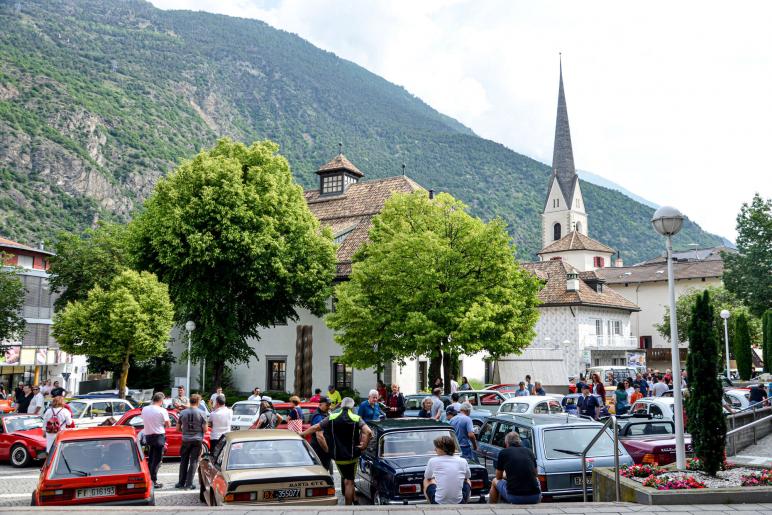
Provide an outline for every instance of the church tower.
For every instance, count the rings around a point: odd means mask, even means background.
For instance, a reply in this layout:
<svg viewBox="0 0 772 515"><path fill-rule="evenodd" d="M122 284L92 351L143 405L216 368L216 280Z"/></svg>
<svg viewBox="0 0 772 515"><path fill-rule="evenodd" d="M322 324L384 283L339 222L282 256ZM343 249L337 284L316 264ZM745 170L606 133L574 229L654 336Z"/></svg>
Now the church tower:
<svg viewBox="0 0 772 515"><path fill-rule="evenodd" d="M587 216L578 178L575 170L567 109L564 91L561 61L560 70L559 91L555 133L552 168L552 176L549 183L546 200L542 216L542 249L574 231L587 236L588 232Z"/></svg>

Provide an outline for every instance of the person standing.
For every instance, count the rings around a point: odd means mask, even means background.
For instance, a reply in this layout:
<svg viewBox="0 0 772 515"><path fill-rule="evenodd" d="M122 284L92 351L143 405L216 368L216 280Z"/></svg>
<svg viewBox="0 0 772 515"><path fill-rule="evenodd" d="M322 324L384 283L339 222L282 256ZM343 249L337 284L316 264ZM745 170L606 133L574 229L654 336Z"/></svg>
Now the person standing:
<svg viewBox="0 0 772 515"><path fill-rule="evenodd" d="M45 401L43 395L40 391L40 386L32 386L32 392L33 396L29 405L27 409L28 414L38 415L42 415L44 410Z"/></svg>
<svg viewBox="0 0 772 515"><path fill-rule="evenodd" d="M475 457L472 451L477 448L477 444L474 429L474 425L470 415L472 407L468 401L461 404L461 411L450 420L450 424L453 428L459 445L462 457L468 460L476 461ZM449 406L447 411L455 413L453 406Z"/></svg>
<svg viewBox="0 0 772 515"><path fill-rule="evenodd" d="M758 404L767 399L768 396L764 385L765 384L761 383L757 385L750 388L749 395L749 399L750 405L754 405L754 408L758 408L762 407L762 404Z"/></svg>
<svg viewBox="0 0 772 515"><path fill-rule="evenodd" d="M459 391L463 391L472 390L472 388L466 376L462 376L462 379L461 384L459 387Z"/></svg>
<svg viewBox="0 0 772 515"><path fill-rule="evenodd" d="M322 432L318 432L311 437L310 444L316 453L324 467L333 475L331 459L327 443ZM330 405L329 399L325 396L320 396L319 400L319 404L311 419L311 426L317 425L329 415Z"/></svg>
<svg viewBox="0 0 772 515"><path fill-rule="evenodd" d="M20 381L17 386L14 390L13 395L13 399L14 403L18 403L18 399L19 399L24 395L24 391L25 383L22 381Z"/></svg>
<svg viewBox="0 0 772 515"><path fill-rule="evenodd" d="M641 395L645 397L647 394L648 386L647 382L641 373L637 373L633 386L638 385Z"/></svg>
<svg viewBox="0 0 772 515"><path fill-rule="evenodd" d="M250 428L251 429L275 429L277 425L281 423L282 417L275 412L273 406L271 397L263 396L261 402L260 414L258 418Z"/></svg>
<svg viewBox="0 0 772 515"><path fill-rule="evenodd" d="M190 402L188 398L185 394L185 389L183 385L179 385L177 388L177 397L172 399L172 406L177 410L183 410L189 407Z"/></svg>
<svg viewBox="0 0 772 515"><path fill-rule="evenodd" d="M365 423L372 421L378 421L385 417L384 413L381 410L378 400L379 395L377 390L370 390L367 399L361 403L356 413L363 419Z"/></svg>
<svg viewBox="0 0 772 515"><path fill-rule="evenodd" d="M352 505L355 497L354 483L358 458L367 446L372 435L372 432L359 415L352 412L355 404L352 398L346 397L341 400L341 409L305 431L300 435L305 436L319 431L323 431L332 458L335 462L341 477L346 506Z"/></svg>
<svg viewBox="0 0 772 515"><path fill-rule="evenodd" d="M16 412L22 414L26 414L33 397L32 391L30 385L24 385L22 393L16 400Z"/></svg>
<svg viewBox="0 0 772 515"><path fill-rule="evenodd" d="M213 394L210 396L209 403L210 410L213 410L215 405L215 400L218 395L222 395L224 396L222 387L218 386Z"/></svg>
<svg viewBox="0 0 772 515"><path fill-rule="evenodd" d="M73 425L72 416L70 412L65 406L63 397L65 392L60 388L52 390L52 402L43 414L44 429L46 441L46 452L50 452L51 448L55 441L58 434Z"/></svg>
<svg viewBox="0 0 772 515"><path fill-rule="evenodd" d="M617 416L624 415L627 411L629 407L628 400L628 394L624 385L627 383L619 382L616 389L614 393L615 405L615 411Z"/></svg>
<svg viewBox="0 0 772 515"><path fill-rule="evenodd" d="M459 385L457 381L454 380L456 379L451 378L450 383L450 390L451 394L457 392L459 388Z"/></svg>
<svg viewBox="0 0 772 515"><path fill-rule="evenodd" d="M314 402L318 403L321 402L322 394L322 392L320 388L316 388L314 392L314 394L309 400L309 402Z"/></svg>
<svg viewBox="0 0 772 515"><path fill-rule="evenodd" d="M391 389L386 399L386 404L388 408L387 415L388 418L398 418L402 417L406 408L404 396L399 390L399 385L392 382Z"/></svg>
<svg viewBox="0 0 772 515"><path fill-rule="evenodd" d="M433 441L437 456L430 458L425 469L423 485L423 490L428 501L432 504L465 504L468 500L471 493L471 473L468 462L464 458L455 456L456 444L450 436L440 436Z"/></svg>
<svg viewBox="0 0 772 515"><path fill-rule="evenodd" d="M455 410L457 413L461 411L461 402L459 401L460 397L459 393L455 393L451 394L451 405Z"/></svg>
<svg viewBox="0 0 772 515"><path fill-rule="evenodd" d="M418 417L421 418L432 418L432 411L433 401L432 397L427 396L422 400L421 405L421 409L419 410Z"/></svg>
<svg viewBox="0 0 772 515"><path fill-rule="evenodd" d="M293 406L290 410L288 416L288 429L297 433L301 433L303 430L303 414L302 410L299 405L300 403L300 398L297 396L292 396L289 400Z"/></svg>
<svg viewBox="0 0 772 515"><path fill-rule="evenodd" d="M546 393L541 384L540 381L535 381L532 394L534 395L541 396L546 396Z"/></svg>
<svg viewBox="0 0 772 515"><path fill-rule="evenodd" d="M330 400L331 404L331 409L335 410L341 402L342 398L340 392L336 391L335 385L329 385L328 391L326 396Z"/></svg>
<svg viewBox="0 0 772 515"><path fill-rule="evenodd" d="M526 383L522 381L518 384L519 388L515 391L515 396L529 396L530 394L529 390L526 387Z"/></svg>
<svg viewBox="0 0 772 515"><path fill-rule="evenodd" d="M441 388L435 388L433 391L431 413L431 417L435 420L441 420L442 416L444 412L444 404L440 397L442 392Z"/></svg>
<svg viewBox="0 0 772 515"><path fill-rule="evenodd" d="M377 390L379 395L378 400L380 402L385 402L386 398L388 394L388 391L385 384L382 380L378 379L377 384L376 390Z"/></svg>
<svg viewBox="0 0 772 515"><path fill-rule="evenodd" d="M640 390L640 385L636 384L634 388L634 392L630 398L629 400L630 406L633 406L636 401L644 397Z"/></svg>
<svg viewBox="0 0 772 515"><path fill-rule="evenodd" d="M606 400L606 392L604 384L600 378L599 374L596 373L592 375L593 386L592 393L599 396L602 403L605 404Z"/></svg>
<svg viewBox="0 0 772 515"><path fill-rule="evenodd" d="M530 449L522 447L521 439L517 433L513 431L505 436L505 448L499 453L496 468L496 475L491 486L489 500L490 504L496 504L500 501L511 504L538 504L541 499L541 492L537 475L536 457Z"/></svg>
<svg viewBox="0 0 772 515"><path fill-rule="evenodd" d="M215 400L215 410L210 414L209 421L211 426L210 441L210 448L214 449L221 438L227 433L231 431L233 413L231 409L226 406L225 396L218 396Z"/></svg>
<svg viewBox="0 0 772 515"><path fill-rule="evenodd" d="M533 386L531 383L531 376L526 374L525 379L525 386L528 392L528 395L533 395Z"/></svg>
<svg viewBox="0 0 772 515"><path fill-rule="evenodd" d="M184 488L190 490L197 488L193 485L193 479L198 463L198 459L202 452L203 441L207 426L206 418L198 407L202 397L196 393L190 396L190 406L181 412L176 430L182 434L182 444L180 452L179 478L175 488ZM217 396L214 401L217 402ZM225 400L223 396L223 405Z"/></svg>
<svg viewBox="0 0 772 515"><path fill-rule="evenodd" d="M254 387L252 395L247 399L250 401L260 401L262 396L261 389L257 387ZM312 397L311 403L312 402L314 402Z"/></svg>
<svg viewBox="0 0 772 515"><path fill-rule="evenodd" d="M595 395L590 395L590 386L584 383L582 390L582 396L577 399L577 414L589 417L595 420L599 420L600 410L600 402Z"/></svg>
<svg viewBox="0 0 772 515"><path fill-rule="evenodd" d="M653 380L652 393L654 397L660 397L669 390L668 386L659 378L656 375Z"/></svg>
<svg viewBox="0 0 772 515"><path fill-rule="evenodd" d="M144 425L143 431L148 449L148 464L150 471L151 478L156 489L164 487L157 479L157 475L162 459L166 440L165 436L166 432L166 428L170 427L170 420L167 410L162 407L165 396L162 392L157 392L153 395L151 404L143 408L141 414Z"/></svg>

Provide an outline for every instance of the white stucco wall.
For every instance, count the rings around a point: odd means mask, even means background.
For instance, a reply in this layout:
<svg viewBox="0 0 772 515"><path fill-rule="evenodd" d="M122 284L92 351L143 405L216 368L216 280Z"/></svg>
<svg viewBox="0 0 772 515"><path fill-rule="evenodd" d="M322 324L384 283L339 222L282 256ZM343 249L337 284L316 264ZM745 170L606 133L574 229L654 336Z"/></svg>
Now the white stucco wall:
<svg viewBox="0 0 772 515"><path fill-rule="evenodd" d="M569 251L545 253L540 255L541 261L548 261L555 257L559 257L564 261L580 271L591 271L597 269L594 262L594 257L603 257L605 267L611 266L611 258L613 254L608 252L602 252L582 250L572 250Z"/></svg>

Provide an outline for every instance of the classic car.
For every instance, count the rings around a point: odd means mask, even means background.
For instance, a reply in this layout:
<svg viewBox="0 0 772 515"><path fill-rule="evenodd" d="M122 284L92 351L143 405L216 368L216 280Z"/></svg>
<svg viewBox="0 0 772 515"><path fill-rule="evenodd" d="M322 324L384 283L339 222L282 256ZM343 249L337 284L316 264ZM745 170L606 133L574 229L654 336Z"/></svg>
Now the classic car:
<svg viewBox="0 0 772 515"><path fill-rule="evenodd" d="M530 415L501 414L489 419L480 431L478 438L478 448L475 452L479 461L483 464L491 477L495 476L499 452L504 448L504 440L507 433L514 431L519 434L523 446L532 450L536 457L538 478L544 500L582 496L581 452L602 428L602 423L567 414ZM606 431L587 454L588 471L594 466L612 467L614 463L613 435L610 429ZM620 444L619 455L620 464L633 464L633 460L625 449ZM591 475L587 474L588 491L591 491Z"/></svg>
<svg viewBox="0 0 772 515"><path fill-rule="evenodd" d="M67 401L71 411L74 424L78 428L99 426L104 423L109 419L118 420L127 412L135 408L128 400L116 398L74 398Z"/></svg>
<svg viewBox="0 0 772 515"><path fill-rule="evenodd" d="M12 401L7 399L0 399L0 413L9 413L13 412L15 408L14 407Z"/></svg>
<svg viewBox="0 0 772 515"><path fill-rule="evenodd" d="M455 434L448 424L428 419L402 418L368 423L374 434L368 446L359 458L359 464L355 479L356 490L371 499L374 504L414 504L427 502L423 492L423 484L424 474L428 460L436 455L433 443L434 439L440 436L452 436L455 440ZM471 499L484 500L490 485L485 469L480 465L470 462L472 491Z"/></svg>
<svg viewBox="0 0 772 515"><path fill-rule="evenodd" d="M14 467L23 467L29 465L32 461L45 458L46 444L45 436L43 432L43 421L41 416L20 414L1 414L0 419L0 460L9 460Z"/></svg>
<svg viewBox="0 0 772 515"><path fill-rule="evenodd" d="M577 406L578 398L582 396L580 392L579 394L569 394L564 397L561 402L563 409L566 413L574 414L575 415L577 411ZM604 418L610 415L608 408L608 406L604 404L601 408L600 414L600 418ZM592 394L599 400L601 400L600 396L596 394Z"/></svg>
<svg viewBox="0 0 772 515"><path fill-rule="evenodd" d="M406 409L402 417L412 418L417 417L421 408L421 402L429 395L424 394L423 394L405 396L405 401ZM491 414L490 410L482 409L478 409L473 406L470 416L473 422L475 432L477 432ZM444 406L447 407L451 402L450 396L440 396Z"/></svg>
<svg viewBox="0 0 772 515"><path fill-rule="evenodd" d="M629 412L631 415L646 416L655 419L662 419L675 421L674 412L675 414L674 397L647 397L638 400L634 403ZM684 428L687 424L687 417L685 409L683 410Z"/></svg>
<svg viewBox="0 0 772 515"><path fill-rule="evenodd" d="M32 495L32 506L115 505L155 505L154 491L147 464L143 458L133 428L125 426L106 426L63 431L59 434L41 470L37 486Z"/></svg>
<svg viewBox="0 0 772 515"><path fill-rule="evenodd" d="M321 464L318 457L307 442L296 433L286 430L247 430L227 433L218 443L212 454L206 453L199 462L198 471L200 491L200 501L212 506L223 505L233 506L246 505L337 505L337 500L332 476Z"/></svg>
<svg viewBox="0 0 772 515"><path fill-rule="evenodd" d="M260 402L246 400L237 402L232 405L233 416L231 428L233 431L249 429L258 418L260 410Z"/></svg>
<svg viewBox="0 0 772 515"><path fill-rule="evenodd" d="M675 442L675 428L672 420L659 420L636 417L623 418L621 417L617 419L620 426L619 437L621 442L636 464L651 464L666 465L676 461ZM685 445L687 454L691 454L693 450L690 435L685 435Z"/></svg>
<svg viewBox="0 0 772 515"><path fill-rule="evenodd" d="M499 414L507 413L526 414L530 413L539 414L563 413L563 408L557 399L545 396L536 396L530 395L528 396L521 396L508 399L502 404L499 410Z"/></svg>
<svg viewBox="0 0 772 515"><path fill-rule="evenodd" d="M164 453L164 457L179 457L182 443L182 433L177 430L179 414L176 410L168 410L171 427L166 429L166 445ZM125 413L116 423L116 425L133 427L137 434L144 429L144 422L142 418L140 408L135 408ZM208 450L210 445L210 435L211 431L208 427L204 437L203 445L205 450Z"/></svg>
<svg viewBox="0 0 772 515"><path fill-rule="evenodd" d="M300 407L303 414L303 430L307 429L310 425L311 418L318 407L319 403L313 402L301 402L299 407ZM277 429L288 429L289 411L294 406L290 403L278 402L273 404L276 413L282 416L284 420L277 427ZM306 440L310 440L310 436Z"/></svg>

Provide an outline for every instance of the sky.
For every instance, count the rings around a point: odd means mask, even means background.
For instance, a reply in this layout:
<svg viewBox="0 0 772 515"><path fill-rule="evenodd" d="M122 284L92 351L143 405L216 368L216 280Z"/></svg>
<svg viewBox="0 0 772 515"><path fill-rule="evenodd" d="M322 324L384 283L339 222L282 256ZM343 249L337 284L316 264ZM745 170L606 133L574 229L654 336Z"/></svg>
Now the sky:
<svg viewBox="0 0 772 515"><path fill-rule="evenodd" d="M482 136L550 165L552 156L560 54L562 62L576 167L609 179L656 204L675 206L707 230L734 240L737 212L757 192L772 198L771 163L764 160L772 140L772 2L649 1L645 2L601 2L493 0L335 0L150 0L159 8L199 10L262 20L271 25L296 34L319 47L358 64L413 93L439 111L457 119Z"/></svg>

